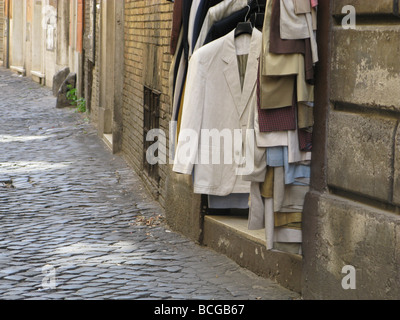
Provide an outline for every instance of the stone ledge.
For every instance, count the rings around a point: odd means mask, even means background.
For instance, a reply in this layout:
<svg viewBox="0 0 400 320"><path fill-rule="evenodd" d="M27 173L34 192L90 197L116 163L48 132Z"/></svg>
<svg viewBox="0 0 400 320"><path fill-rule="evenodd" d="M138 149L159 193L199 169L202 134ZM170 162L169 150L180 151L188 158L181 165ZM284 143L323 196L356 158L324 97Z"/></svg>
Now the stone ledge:
<svg viewBox="0 0 400 320"><path fill-rule="evenodd" d="M20 66L10 66L10 68L11 70L20 74L24 76L26 75L26 69L24 67Z"/></svg>
<svg viewBox="0 0 400 320"><path fill-rule="evenodd" d="M42 73L38 71L31 71L31 76L32 80L42 85L46 84L45 83L45 74Z"/></svg>
<svg viewBox="0 0 400 320"><path fill-rule="evenodd" d="M275 281L282 286L297 293L301 293L302 256L278 251L266 251L264 231L251 231L247 230L247 219L238 217L214 216L205 216L204 221L204 230L203 245L207 246L227 256L243 267L259 275Z"/></svg>
<svg viewBox="0 0 400 320"><path fill-rule="evenodd" d="M39 71L33 71L32 69L31 74L39 78L45 78L45 74Z"/></svg>
<svg viewBox="0 0 400 320"><path fill-rule="evenodd" d="M343 15L342 12L342 8L347 5L351 5L354 6L358 15L380 15L384 14L389 15L398 14L400 13L398 5L396 8L396 0L357 0L353 1L343 0L335 0L333 10L334 15L338 15L339 16Z"/></svg>

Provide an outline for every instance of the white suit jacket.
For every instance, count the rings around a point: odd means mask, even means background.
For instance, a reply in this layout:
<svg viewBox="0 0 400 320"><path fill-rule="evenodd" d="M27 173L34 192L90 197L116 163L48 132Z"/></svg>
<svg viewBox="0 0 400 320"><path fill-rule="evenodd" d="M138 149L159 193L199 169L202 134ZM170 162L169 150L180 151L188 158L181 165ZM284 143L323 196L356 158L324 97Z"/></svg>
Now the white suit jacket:
<svg viewBox="0 0 400 320"><path fill-rule="evenodd" d="M242 166L239 160L244 156L245 135L250 108L254 108L256 101L256 86L259 56L261 51L262 33L254 28L249 45L249 53L243 89L241 90L237 57L237 50L242 48L236 48L234 30L227 35L210 43L195 51L190 61L185 92L180 132L173 169L176 173L190 174L194 171L194 193L224 196L233 193L250 193L250 182L244 181L237 171ZM233 130L242 130L242 141L238 139L227 140L221 139L216 139L209 143L201 136L200 129L207 129L227 133L234 137ZM229 162L223 158L230 153L225 154L222 147L226 141L231 145L232 155ZM216 154L221 151L220 163L214 163L208 155ZM190 138L185 134L192 131L198 135ZM208 164L202 160L203 156L210 160ZM233 149L234 142L241 143Z"/></svg>

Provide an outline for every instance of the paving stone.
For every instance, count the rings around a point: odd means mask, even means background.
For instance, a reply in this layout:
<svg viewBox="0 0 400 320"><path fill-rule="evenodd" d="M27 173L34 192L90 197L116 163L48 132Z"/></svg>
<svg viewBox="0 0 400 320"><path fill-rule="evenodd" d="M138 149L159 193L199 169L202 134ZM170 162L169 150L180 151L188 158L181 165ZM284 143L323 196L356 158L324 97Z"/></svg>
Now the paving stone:
<svg viewBox="0 0 400 320"><path fill-rule="evenodd" d="M137 292L139 293L133 293L128 295L124 295L118 296L111 298L114 300L135 300L143 298L145 298L149 297L149 294L147 293L143 293Z"/></svg>
<svg viewBox="0 0 400 320"><path fill-rule="evenodd" d="M4 279L8 280L17 281L21 281L27 279L23 276L15 275L12 275L4 277Z"/></svg>
<svg viewBox="0 0 400 320"><path fill-rule="evenodd" d="M150 294L150 297L155 298L163 299L167 299L171 297L171 294L170 293L162 292L158 292Z"/></svg>
<svg viewBox="0 0 400 320"><path fill-rule="evenodd" d="M82 289L82 284L69 284L60 286L62 288L60 289L67 290L72 290L76 291Z"/></svg>

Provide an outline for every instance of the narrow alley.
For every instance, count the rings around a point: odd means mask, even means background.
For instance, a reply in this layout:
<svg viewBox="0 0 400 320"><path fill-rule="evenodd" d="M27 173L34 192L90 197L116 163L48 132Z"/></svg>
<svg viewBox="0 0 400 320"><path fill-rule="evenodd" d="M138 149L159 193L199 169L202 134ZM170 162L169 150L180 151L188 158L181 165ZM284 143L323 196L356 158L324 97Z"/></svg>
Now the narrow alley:
<svg viewBox="0 0 400 320"><path fill-rule="evenodd" d="M297 299L298 295L281 287L268 279L261 278L239 266L228 258L193 242L168 229L163 218L164 214L160 206L149 197L141 181L119 155L112 155L84 114L77 113L74 109L55 109L55 100L50 89L0 67L0 300L38 299L53 300L74 299L171 299L278 300Z"/></svg>

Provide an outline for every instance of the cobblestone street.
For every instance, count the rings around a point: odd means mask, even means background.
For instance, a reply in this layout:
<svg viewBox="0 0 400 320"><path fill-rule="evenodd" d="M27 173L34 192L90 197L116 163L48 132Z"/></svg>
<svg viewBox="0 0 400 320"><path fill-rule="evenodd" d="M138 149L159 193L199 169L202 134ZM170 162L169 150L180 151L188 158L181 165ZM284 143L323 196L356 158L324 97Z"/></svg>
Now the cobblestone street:
<svg viewBox="0 0 400 320"><path fill-rule="evenodd" d="M0 67L0 293L1 300L31 299L153 299L280 300L295 299L299 296L266 279L261 278L242 268L226 257L208 249L200 246L168 229L164 222L162 209L149 196L138 178L121 157L111 154L84 115L76 113L73 109L55 109L55 100L49 88L42 87L31 81Z"/></svg>

